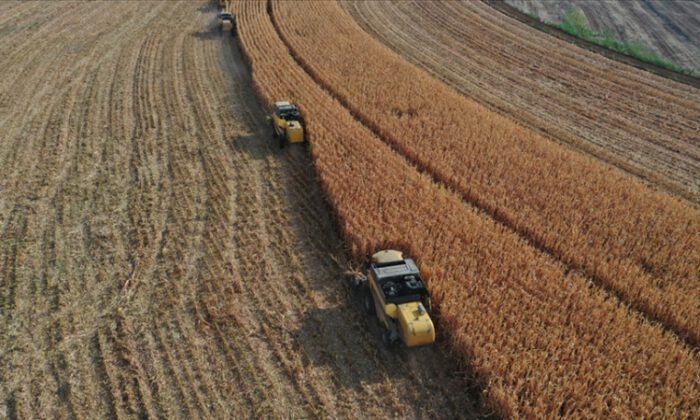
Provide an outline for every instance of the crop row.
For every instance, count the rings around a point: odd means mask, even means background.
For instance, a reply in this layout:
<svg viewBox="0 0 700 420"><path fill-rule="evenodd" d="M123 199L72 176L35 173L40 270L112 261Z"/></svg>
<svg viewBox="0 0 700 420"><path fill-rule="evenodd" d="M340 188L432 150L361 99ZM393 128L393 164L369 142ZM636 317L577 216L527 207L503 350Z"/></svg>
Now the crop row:
<svg viewBox="0 0 700 420"><path fill-rule="evenodd" d="M598 162L561 147L461 96L416 68L375 41L360 29L335 2L312 2L299 5L281 1L274 10L282 37L305 68L373 131L413 162L459 193L462 197L573 269L583 270L586 276L613 292L652 320L659 321L692 344L700 344L700 210L666 195L655 192Z"/></svg>
<svg viewBox="0 0 700 420"><path fill-rule="evenodd" d="M252 69L255 86L266 105L283 98L296 101L306 115L312 155L320 181L337 216L342 231L353 256L359 261L375 250L390 246L402 248L418 259L440 311L440 332L446 334L482 383L487 401L501 416L542 416L555 413L600 416L613 413L630 416L639 414L676 416L699 409L694 404L700 397L700 385L695 381L700 369L695 353L661 328L637 316L618 301L527 242L419 171L408 161L394 151L317 84L293 58L272 23L265 5L255 1L232 4L239 20L240 42ZM297 29L304 34L315 31L316 27L304 24ZM334 55L335 51L325 49L324 54Z"/></svg>
<svg viewBox="0 0 700 420"><path fill-rule="evenodd" d="M697 90L607 59L599 55L571 45L507 18L484 2L445 2L436 7L427 2L415 1L389 2L365 2L343 1L342 6L365 30L402 56L466 96L548 137L572 146L655 185L700 203L700 118L700 103Z"/></svg>

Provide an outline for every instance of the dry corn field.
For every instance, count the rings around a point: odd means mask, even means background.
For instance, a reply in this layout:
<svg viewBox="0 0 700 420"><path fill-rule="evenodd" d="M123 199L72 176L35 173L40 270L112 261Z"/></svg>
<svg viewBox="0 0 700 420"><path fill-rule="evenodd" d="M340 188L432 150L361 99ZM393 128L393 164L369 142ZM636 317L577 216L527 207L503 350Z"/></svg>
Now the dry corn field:
<svg viewBox="0 0 700 420"><path fill-rule="evenodd" d="M300 2L225 1L237 18L238 36L221 33L216 20L218 2L0 2L0 418L541 418L558 416L592 418L699 418L700 414L700 214L698 207L700 106L698 90L627 68L547 37L476 3ZM416 258L435 301L438 342L432 347L387 350L381 346L379 324L367 319L344 274L361 266L372 252L391 246ZM273 101L285 99L298 103L305 117L309 146L277 147L266 118ZM535 74L559 81L583 96L579 102L534 87ZM591 107L592 97L608 108Z"/></svg>
<svg viewBox="0 0 700 420"><path fill-rule="evenodd" d="M429 1L404 1L400 2L342 2L345 8L361 26L396 52L461 93L555 140L591 155L631 174L658 188L700 203L700 104L698 90L610 60L580 48L572 48L562 41L510 19L503 25L503 15L479 1L458 1L441 3L439 8ZM677 14L684 15L684 2L665 2L667 9L678 8ZM587 2L587 6L595 8L595 2ZM561 7L569 7L567 2L561 2ZM608 2L611 9L616 2Z"/></svg>

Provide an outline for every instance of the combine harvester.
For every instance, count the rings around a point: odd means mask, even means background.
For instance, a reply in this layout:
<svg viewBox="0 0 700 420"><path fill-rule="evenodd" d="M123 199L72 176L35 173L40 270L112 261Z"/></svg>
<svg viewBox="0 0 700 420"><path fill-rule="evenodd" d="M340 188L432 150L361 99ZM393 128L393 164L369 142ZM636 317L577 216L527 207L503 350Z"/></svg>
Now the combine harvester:
<svg viewBox="0 0 700 420"><path fill-rule="evenodd" d="M287 101L280 101L275 103L275 108L272 114L269 118L271 122L273 131L273 136L279 140L281 149L288 143L303 143L306 141L304 123L303 117L296 106Z"/></svg>
<svg viewBox="0 0 700 420"><path fill-rule="evenodd" d="M360 275L353 277L353 285L357 288L362 290L365 309L368 315L376 315L385 330L382 335L382 340L387 347L392 347L401 340L408 347L414 347L432 344L435 340L435 329L429 314L431 307L430 294L420 276L419 270L415 262L411 259L404 259L401 251L385 250L374 253L366 276Z"/></svg>
<svg viewBox="0 0 700 420"><path fill-rule="evenodd" d="M220 27L223 32L231 32L235 37L236 33L236 20L234 15L227 11L223 10L219 13L218 18Z"/></svg>

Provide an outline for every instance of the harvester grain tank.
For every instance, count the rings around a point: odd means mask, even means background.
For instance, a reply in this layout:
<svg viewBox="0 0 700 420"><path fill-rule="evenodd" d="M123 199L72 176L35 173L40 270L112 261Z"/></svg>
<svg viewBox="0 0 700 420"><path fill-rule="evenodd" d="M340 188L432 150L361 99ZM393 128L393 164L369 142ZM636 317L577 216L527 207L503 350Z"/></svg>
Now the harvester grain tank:
<svg viewBox="0 0 700 420"><path fill-rule="evenodd" d="M378 319L384 328L382 339L387 346L391 346L401 341L408 347L413 347L432 344L435 340L435 329L429 314L431 309L430 294L421 278L419 270L416 264L412 259L404 258L400 251L390 250L378 251L373 255L366 276L354 276L353 281L355 286L361 289L363 293L364 308L369 315L376 315Z"/></svg>

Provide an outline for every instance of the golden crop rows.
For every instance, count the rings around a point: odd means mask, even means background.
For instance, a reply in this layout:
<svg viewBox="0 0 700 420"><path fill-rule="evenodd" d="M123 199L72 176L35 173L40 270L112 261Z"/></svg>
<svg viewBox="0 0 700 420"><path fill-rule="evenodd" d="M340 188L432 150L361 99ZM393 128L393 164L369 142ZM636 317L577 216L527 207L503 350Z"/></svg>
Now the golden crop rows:
<svg viewBox="0 0 700 420"><path fill-rule="evenodd" d="M566 47L563 41L505 17L502 13L481 1L443 2L436 8L432 2L406 0L399 2L372 2L340 1L341 5L363 29L406 59L466 96L550 138L571 146L666 190L700 204L700 104L698 90L609 59L581 48Z"/></svg>
<svg viewBox="0 0 700 420"><path fill-rule="evenodd" d="M335 2L311 2L300 5L281 1L274 10L281 34L310 73L337 97L359 118L402 154L473 204L573 269L580 269L597 283L611 290L650 319L657 320L696 346L700 341L700 210L661 193L657 193L598 162L561 147L459 95L374 41L358 27Z"/></svg>
<svg viewBox="0 0 700 420"><path fill-rule="evenodd" d="M500 415L538 417L558 414L602 417L613 414L626 417L700 415L696 402L700 399L700 363L695 352L661 327L639 316L627 306L545 252L538 250L517 234L426 175L378 137L308 75L293 57L278 33L263 2L236 3L232 5L239 21L240 43L252 67L255 87L265 103L287 98L299 104L306 115L312 155L320 179L354 257L361 260L374 250L389 246L401 248L417 258L440 310L440 327L481 381L488 404ZM334 39L334 48L303 49L296 52L314 60L334 62L338 70L350 69L340 45L357 45L362 48L371 43L355 39L352 28L333 18L333 10L305 9L302 15L290 12L285 4L274 4L274 14L280 13L280 20L292 19L284 33L291 39L296 31L313 39L317 47L327 45L321 38ZM404 115L395 117L395 125L383 127L384 119L378 119L375 128L385 140L412 118L429 123L408 107L417 96L415 91L382 91L387 109ZM472 141L470 154L486 153L503 139L495 135L518 132L515 125L494 125L502 120L481 111L479 118L491 118L492 144ZM466 164L475 159L451 142L444 145L433 143L433 150L443 148L446 168L452 154ZM325 78L327 85L339 90L337 70L313 74ZM348 86L375 85L369 66L364 78L348 82ZM556 152L571 165L586 161L564 152ZM523 147L523 153L555 153L544 149ZM443 100L441 88L423 99ZM323 19L329 19L336 31L327 32ZM381 64L390 67L389 56L379 56ZM435 103L435 109L450 109L448 104ZM474 181L487 175L474 171ZM405 146L401 151L417 160ZM539 139L532 136L527 139L538 145ZM423 129L413 124L416 135Z"/></svg>

